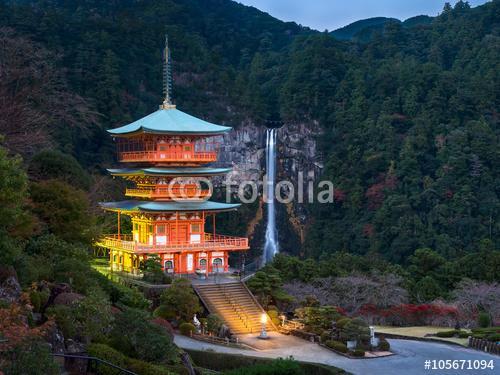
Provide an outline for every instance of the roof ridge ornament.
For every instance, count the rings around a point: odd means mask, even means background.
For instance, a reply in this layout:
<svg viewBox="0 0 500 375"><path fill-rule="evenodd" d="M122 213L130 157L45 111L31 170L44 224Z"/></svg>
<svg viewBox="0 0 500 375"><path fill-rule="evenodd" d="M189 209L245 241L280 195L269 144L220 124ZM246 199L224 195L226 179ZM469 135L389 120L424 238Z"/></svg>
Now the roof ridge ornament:
<svg viewBox="0 0 500 375"><path fill-rule="evenodd" d="M169 35L165 34L165 46L163 54L163 86L164 98L163 102L160 106L160 109L175 109L176 107L172 102L172 75L171 58L170 49L168 45L168 36Z"/></svg>

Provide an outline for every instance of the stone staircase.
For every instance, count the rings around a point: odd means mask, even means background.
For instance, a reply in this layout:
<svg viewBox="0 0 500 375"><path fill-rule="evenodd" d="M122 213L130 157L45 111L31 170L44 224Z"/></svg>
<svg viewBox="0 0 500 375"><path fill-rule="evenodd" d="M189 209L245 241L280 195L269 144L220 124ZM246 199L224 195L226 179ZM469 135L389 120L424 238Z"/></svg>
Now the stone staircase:
<svg viewBox="0 0 500 375"><path fill-rule="evenodd" d="M209 284L203 284L193 285L194 289L209 312L220 316L234 335L260 332L261 328L261 316L265 312L242 281L233 283ZM276 329L268 317L266 327L266 331L271 331Z"/></svg>

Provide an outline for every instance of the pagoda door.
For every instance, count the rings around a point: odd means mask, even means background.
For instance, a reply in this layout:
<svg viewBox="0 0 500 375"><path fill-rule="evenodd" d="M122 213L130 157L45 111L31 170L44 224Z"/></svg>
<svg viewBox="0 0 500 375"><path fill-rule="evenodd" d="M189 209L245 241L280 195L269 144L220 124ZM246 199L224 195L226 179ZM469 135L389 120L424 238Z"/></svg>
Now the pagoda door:
<svg viewBox="0 0 500 375"><path fill-rule="evenodd" d="M188 225L187 223L185 224L178 224L178 228L177 230L176 225L173 225L171 236L172 238L174 243L187 243L188 241Z"/></svg>

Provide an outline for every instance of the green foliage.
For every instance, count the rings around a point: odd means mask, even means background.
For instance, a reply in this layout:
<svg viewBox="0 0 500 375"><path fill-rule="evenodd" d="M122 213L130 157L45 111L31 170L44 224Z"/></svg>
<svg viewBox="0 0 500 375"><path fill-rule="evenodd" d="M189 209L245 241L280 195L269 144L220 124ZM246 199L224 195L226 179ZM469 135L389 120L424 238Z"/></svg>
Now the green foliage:
<svg viewBox="0 0 500 375"><path fill-rule="evenodd" d="M170 306L162 304L155 309L153 313L153 316L158 317L169 320L172 320L176 318L176 312L174 308Z"/></svg>
<svg viewBox="0 0 500 375"><path fill-rule="evenodd" d="M189 336L195 333L195 327L192 323L184 322L185 323L181 323L179 327L179 330L182 335Z"/></svg>
<svg viewBox="0 0 500 375"><path fill-rule="evenodd" d="M213 334L217 334L223 324L223 321L218 314L209 314L207 318L207 330Z"/></svg>
<svg viewBox="0 0 500 375"><path fill-rule="evenodd" d="M321 334L324 330L329 329L332 327L334 321L340 317L340 315L335 307L329 306L325 306L321 307L309 307L299 308L295 310L295 313L298 318L302 320L308 331L318 334Z"/></svg>
<svg viewBox="0 0 500 375"><path fill-rule="evenodd" d="M25 204L27 199L27 178L22 166L22 161L20 157L9 157L6 149L0 146L0 263L10 265L19 257L21 249L17 240L18 235L25 235L29 230L30 217L25 208Z"/></svg>
<svg viewBox="0 0 500 375"><path fill-rule="evenodd" d="M127 368L128 359L125 355L114 349L104 344L94 343L87 346L87 353L91 356L104 360L122 368ZM97 369L98 373L104 375L115 375L119 374L119 370L111 367L104 364L98 364Z"/></svg>
<svg viewBox="0 0 500 375"><path fill-rule="evenodd" d="M9 375L55 375L60 374L60 369L58 365L54 360L51 354L48 344L41 341L33 340L29 340L21 343L14 348L11 353L8 353L9 360L2 363L0 369L2 371Z"/></svg>
<svg viewBox="0 0 500 375"><path fill-rule="evenodd" d="M115 349L130 357L150 362L163 363L176 361L176 350L169 335L160 327L150 321L151 317L147 312L135 309L126 308L120 313L115 315L115 320L110 333L110 345Z"/></svg>
<svg viewBox="0 0 500 375"><path fill-rule="evenodd" d="M177 373L169 371L165 366L157 365L135 359L129 359L128 364L128 369L138 374L145 375L173 375Z"/></svg>
<svg viewBox="0 0 500 375"><path fill-rule="evenodd" d="M41 312L42 307L44 307L48 300L50 296L50 294L48 290L44 290L42 291L31 291L29 295L31 304L32 304L34 313L35 312Z"/></svg>
<svg viewBox="0 0 500 375"><path fill-rule="evenodd" d="M278 270L268 265L257 272L253 277L248 280L247 285L250 290L256 295L260 302L266 309L272 302L279 303L290 303L293 299L292 297L285 293L282 287L283 283Z"/></svg>
<svg viewBox="0 0 500 375"><path fill-rule="evenodd" d="M122 353L105 344L91 344L87 346L87 351L89 355L109 362L117 366L142 375L169 375L174 374L165 367L158 365L127 357ZM104 364L98 364L97 369L98 373L104 375L118 375L121 371Z"/></svg>
<svg viewBox="0 0 500 375"><path fill-rule="evenodd" d="M345 324L345 325L341 331L341 337L346 340L355 340L363 342L368 340L370 337L370 331L367 323L361 318L355 318Z"/></svg>
<svg viewBox="0 0 500 375"><path fill-rule="evenodd" d="M352 353L353 356L356 357L364 357L365 355L365 351L362 349L355 349Z"/></svg>
<svg viewBox="0 0 500 375"><path fill-rule="evenodd" d="M231 375L300 375L305 374L304 370L301 367L297 362L290 359L277 359L268 364L260 364L248 367L241 368L226 372L226 374Z"/></svg>
<svg viewBox="0 0 500 375"><path fill-rule="evenodd" d="M478 316L478 326L481 328L486 328L490 326L491 324L491 319L489 314L484 312L480 312Z"/></svg>
<svg viewBox="0 0 500 375"><path fill-rule="evenodd" d="M380 340L379 342L378 349L381 351L389 351L390 349L390 343L386 340Z"/></svg>
<svg viewBox="0 0 500 375"><path fill-rule="evenodd" d="M67 338L76 338L86 342L102 340L109 331L113 320L113 316L111 312L111 306L106 295L98 290L92 290L88 295L81 300L75 301L70 306L62 305L57 305L49 308L46 314L54 316L57 323Z"/></svg>
<svg viewBox="0 0 500 375"><path fill-rule="evenodd" d="M331 340L327 340L325 344L326 346L342 353L347 353L348 351L348 350L347 346L343 343L339 341Z"/></svg>
<svg viewBox="0 0 500 375"><path fill-rule="evenodd" d="M35 182L30 185L30 193L33 203L33 211L46 226L48 231L56 235L65 240L74 241L89 242L92 234L93 217L90 215L88 199L84 192L75 188L64 182L57 180L46 180L48 181Z"/></svg>
<svg viewBox="0 0 500 375"><path fill-rule="evenodd" d="M448 331L441 331L436 333L436 336L439 337L444 338L448 338L458 336L458 335L460 332L460 330L450 330Z"/></svg>
<svg viewBox="0 0 500 375"><path fill-rule="evenodd" d="M89 189L91 182L90 176L71 155L55 150L43 150L34 156L31 160L28 169L30 176L38 180L43 180L58 179L67 183L85 190Z"/></svg>
<svg viewBox="0 0 500 375"><path fill-rule="evenodd" d="M172 284L172 285L163 292L160 299L162 305L171 306L180 320L191 321L195 313L200 313L202 309L198 298L191 286L190 281L183 279L177 279Z"/></svg>
<svg viewBox="0 0 500 375"><path fill-rule="evenodd" d="M346 325L351 322L351 319L349 318L342 318L336 321L336 327L340 329L341 329L345 328Z"/></svg>
<svg viewBox="0 0 500 375"><path fill-rule="evenodd" d="M144 281L152 283L163 284L170 284L172 280L170 277L163 272L160 257L156 254L150 254L144 264L142 269L144 273L144 278L143 276Z"/></svg>

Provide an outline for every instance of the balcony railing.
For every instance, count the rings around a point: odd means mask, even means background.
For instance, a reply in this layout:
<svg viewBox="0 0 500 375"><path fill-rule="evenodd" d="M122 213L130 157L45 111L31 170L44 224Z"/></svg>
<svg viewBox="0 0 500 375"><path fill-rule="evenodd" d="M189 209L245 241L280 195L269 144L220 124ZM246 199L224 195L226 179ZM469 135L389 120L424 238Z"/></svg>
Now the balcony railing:
<svg viewBox="0 0 500 375"><path fill-rule="evenodd" d="M134 241L132 235L128 234L109 234L104 236L96 243L100 246L107 248L136 253L141 253L145 254L149 253L168 252L176 252L188 250L194 251L221 250L245 250L249 248L248 243L248 238L236 237L220 235L205 234L199 242L179 241L171 241L166 244L150 244Z"/></svg>
<svg viewBox="0 0 500 375"><path fill-rule="evenodd" d="M127 196L141 197L145 198L158 199L178 199L176 200L187 199L185 200L192 199L194 200L199 199L204 199L209 197L212 192L208 189L199 189L196 187L182 187L176 186L170 187L165 187L155 188L153 189L127 188L125 194Z"/></svg>
<svg viewBox="0 0 500 375"><path fill-rule="evenodd" d="M118 151L118 160L121 162L202 162L207 163L217 161L217 151L199 152L183 152L161 151L138 151L122 152Z"/></svg>

